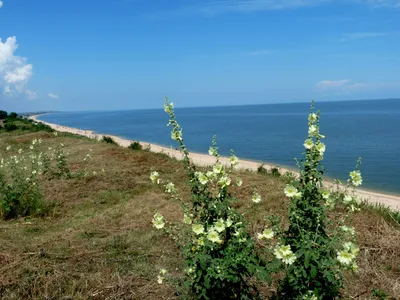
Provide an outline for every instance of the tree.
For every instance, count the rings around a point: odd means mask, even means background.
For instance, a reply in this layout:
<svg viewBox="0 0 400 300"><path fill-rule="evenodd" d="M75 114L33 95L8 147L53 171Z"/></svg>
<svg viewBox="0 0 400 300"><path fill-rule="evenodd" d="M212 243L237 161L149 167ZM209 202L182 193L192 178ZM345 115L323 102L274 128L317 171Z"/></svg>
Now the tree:
<svg viewBox="0 0 400 300"><path fill-rule="evenodd" d="M8 115L6 111L0 110L0 119L6 119Z"/></svg>

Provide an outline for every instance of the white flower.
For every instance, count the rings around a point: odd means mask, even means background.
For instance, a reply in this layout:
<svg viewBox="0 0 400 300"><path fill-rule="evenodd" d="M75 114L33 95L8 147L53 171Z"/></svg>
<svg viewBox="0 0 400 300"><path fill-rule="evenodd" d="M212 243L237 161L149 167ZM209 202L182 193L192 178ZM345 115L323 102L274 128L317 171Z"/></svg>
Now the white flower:
<svg viewBox="0 0 400 300"><path fill-rule="evenodd" d="M257 203L261 202L261 197L258 193L254 192L252 198L252 202Z"/></svg>
<svg viewBox="0 0 400 300"><path fill-rule="evenodd" d="M319 143L316 144L316 148L320 155L323 156L324 152L326 151L326 147L324 143L319 142Z"/></svg>
<svg viewBox="0 0 400 300"><path fill-rule="evenodd" d="M220 237L218 232L216 230L212 230L207 233L207 239L214 243L222 243L222 241Z"/></svg>
<svg viewBox="0 0 400 300"><path fill-rule="evenodd" d="M210 147L208 153L210 154L208 155L214 156L216 153L216 151L214 147Z"/></svg>
<svg viewBox="0 0 400 300"><path fill-rule="evenodd" d="M162 284L166 274L167 274L167 270L165 269L161 269L157 278L158 278L157 281L160 284Z"/></svg>
<svg viewBox="0 0 400 300"><path fill-rule="evenodd" d="M234 167L238 165L239 163L239 159L234 155L233 154L230 158L230 163L232 167Z"/></svg>
<svg viewBox="0 0 400 300"><path fill-rule="evenodd" d="M216 164L215 164L213 168L213 172L216 174L220 174L223 170L223 165L219 163L218 163Z"/></svg>
<svg viewBox="0 0 400 300"><path fill-rule="evenodd" d="M202 185L206 185L208 183L208 179L206 175L204 173L200 172L196 172L195 174L197 178Z"/></svg>
<svg viewBox="0 0 400 300"><path fill-rule="evenodd" d="M223 175L218 182L222 187L224 187L230 185L231 181L231 180L227 175Z"/></svg>
<svg viewBox="0 0 400 300"><path fill-rule="evenodd" d="M33 170L32 173L34 175L38 172L35 170Z"/></svg>
<svg viewBox="0 0 400 300"><path fill-rule="evenodd" d="M223 219L219 219L214 225L214 229L218 232L220 233L225 230L225 223Z"/></svg>
<svg viewBox="0 0 400 300"><path fill-rule="evenodd" d="M274 233L271 229L267 228L261 233L262 234L258 233L258 239L272 239L274 237Z"/></svg>
<svg viewBox="0 0 400 300"><path fill-rule="evenodd" d="M150 178L153 183L157 182L158 184L159 174L157 171L152 171L154 172L151 172Z"/></svg>
<svg viewBox="0 0 400 300"><path fill-rule="evenodd" d="M8 151L12 148L11 147L9 144L6 148L6 151Z"/></svg>
<svg viewBox="0 0 400 300"><path fill-rule="evenodd" d="M176 191L175 185L171 182L166 185L165 186L165 191L168 193L175 193Z"/></svg>
<svg viewBox="0 0 400 300"><path fill-rule="evenodd" d="M94 176L98 174L97 173L96 171L92 171L94 172L92 173Z"/></svg>
<svg viewBox="0 0 400 300"><path fill-rule="evenodd" d="M359 249L354 243L350 242L346 242L343 246L346 251L348 251L354 255L354 257L359 253Z"/></svg>
<svg viewBox="0 0 400 300"><path fill-rule="evenodd" d="M317 134L318 130L318 128L314 125L312 125L310 126L308 131L309 135L314 136Z"/></svg>
<svg viewBox="0 0 400 300"><path fill-rule="evenodd" d="M33 144L32 146L31 144L29 148L32 150L34 149Z"/></svg>
<svg viewBox="0 0 400 300"><path fill-rule="evenodd" d="M182 130L173 130L171 133L171 138L174 140L179 141L177 140L182 140Z"/></svg>
<svg viewBox="0 0 400 300"><path fill-rule="evenodd" d="M164 105L164 111L169 114L173 111L171 110L175 107L174 106L172 102Z"/></svg>
<svg viewBox="0 0 400 300"><path fill-rule="evenodd" d="M360 186L362 183L362 178L361 174L359 170L355 170L355 171L350 172L350 175L352 183L355 186Z"/></svg>
<svg viewBox="0 0 400 300"><path fill-rule="evenodd" d="M290 265L297 259L296 255L292 252L290 245L277 245L274 250L274 254L277 258L281 260L286 264Z"/></svg>
<svg viewBox="0 0 400 300"><path fill-rule="evenodd" d="M339 228L344 232L348 233L353 236L355 235L355 231L354 227L342 226Z"/></svg>
<svg viewBox="0 0 400 300"><path fill-rule="evenodd" d="M183 221L185 224L189 224L189 226L192 222L192 220L191 216L190 216L186 214L184 214Z"/></svg>
<svg viewBox="0 0 400 300"><path fill-rule="evenodd" d="M342 264L347 266L351 264L354 258L354 256L350 253L348 251L342 250L344 251L338 251L337 254L337 260Z"/></svg>
<svg viewBox="0 0 400 300"><path fill-rule="evenodd" d="M352 202L353 198L351 196L347 195L346 195L343 200L344 204L350 204Z"/></svg>
<svg viewBox="0 0 400 300"><path fill-rule="evenodd" d="M314 123L317 119L317 115L314 113L310 113L308 118L309 122Z"/></svg>
<svg viewBox="0 0 400 300"><path fill-rule="evenodd" d="M164 218L161 214L157 213L153 216L153 218L152 222L154 227L158 229L160 229L164 227L165 225Z"/></svg>
<svg viewBox="0 0 400 300"><path fill-rule="evenodd" d="M23 150L21 148L20 150L19 148L18 153L21 154Z"/></svg>
<svg viewBox="0 0 400 300"><path fill-rule="evenodd" d="M291 185L287 185L284 190L285 195L290 198L291 197L297 197L298 195L298 191L296 187L295 189L295 187Z"/></svg>
<svg viewBox="0 0 400 300"><path fill-rule="evenodd" d="M239 188L243 183L243 182L241 178L237 178L236 180L236 184Z"/></svg>
<svg viewBox="0 0 400 300"><path fill-rule="evenodd" d="M321 192L323 199L329 199L330 195L329 191L328 190L324 190Z"/></svg>
<svg viewBox="0 0 400 300"><path fill-rule="evenodd" d="M193 224L192 228L193 232L197 235L203 234L204 232L204 226L200 224Z"/></svg>
<svg viewBox="0 0 400 300"><path fill-rule="evenodd" d="M305 144L303 144L306 149L311 149L314 145L312 139L306 139L304 143Z"/></svg>

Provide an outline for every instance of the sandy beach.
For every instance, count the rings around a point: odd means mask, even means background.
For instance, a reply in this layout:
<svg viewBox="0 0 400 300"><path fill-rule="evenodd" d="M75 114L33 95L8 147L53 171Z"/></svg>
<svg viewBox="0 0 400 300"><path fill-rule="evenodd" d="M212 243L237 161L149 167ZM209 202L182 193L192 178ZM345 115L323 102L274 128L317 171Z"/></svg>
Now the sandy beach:
<svg viewBox="0 0 400 300"><path fill-rule="evenodd" d="M359 189L356 190L356 195L370 203L380 203L395 210L400 210L400 197L376 192ZM36 122L40 122L49 126L59 132L66 132L83 136L93 139L101 140L104 135L96 133L92 131L79 129L46 122L36 119L37 115L28 117ZM179 150L171 149L157 145L140 142L143 147L149 147L152 152L164 153L174 158L181 159L182 155ZM215 158L209 155L205 154L191 152L190 155L194 164L202 166L212 165L215 161ZM261 165L258 161L240 160L238 168L243 169L248 169L254 171ZM116 143L123 147L127 147L131 144L132 140L128 140L112 135L106 135L113 138ZM221 163L229 164L229 157L221 157ZM292 172L294 171L278 167L281 174L285 173L287 171ZM264 167L268 170L276 166L274 165L264 164Z"/></svg>

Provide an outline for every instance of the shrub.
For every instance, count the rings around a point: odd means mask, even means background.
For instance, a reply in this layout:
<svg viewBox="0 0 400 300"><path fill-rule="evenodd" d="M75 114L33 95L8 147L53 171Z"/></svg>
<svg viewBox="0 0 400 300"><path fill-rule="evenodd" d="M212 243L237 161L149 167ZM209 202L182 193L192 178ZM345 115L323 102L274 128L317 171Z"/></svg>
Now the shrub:
<svg viewBox="0 0 400 300"><path fill-rule="evenodd" d="M16 155L12 155L7 159L2 158L0 164L0 214L2 218L7 219L37 214L41 213L43 205L43 197L40 190L38 182L38 177L41 173L40 166L33 153L28 156L24 154L21 148ZM7 146L7 151L10 151L11 147ZM4 172L6 168L10 172Z"/></svg>
<svg viewBox="0 0 400 300"><path fill-rule="evenodd" d="M14 112L11 112L8 116L8 118L12 119L16 119L18 116L18 114Z"/></svg>
<svg viewBox="0 0 400 300"><path fill-rule="evenodd" d="M141 144L137 141L133 141L129 146L130 149L135 150L143 150L143 148Z"/></svg>
<svg viewBox="0 0 400 300"><path fill-rule="evenodd" d="M0 110L0 121L2 119L6 119L8 116L7 112L2 110Z"/></svg>
<svg viewBox="0 0 400 300"><path fill-rule="evenodd" d="M107 136L103 136L102 141L107 143L110 144L117 144L112 137Z"/></svg>
<svg viewBox="0 0 400 300"><path fill-rule="evenodd" d="M7 132L9 132L17 130L18 128L16 124L8 122L9 123L6 123L4 127Z"/></svg>

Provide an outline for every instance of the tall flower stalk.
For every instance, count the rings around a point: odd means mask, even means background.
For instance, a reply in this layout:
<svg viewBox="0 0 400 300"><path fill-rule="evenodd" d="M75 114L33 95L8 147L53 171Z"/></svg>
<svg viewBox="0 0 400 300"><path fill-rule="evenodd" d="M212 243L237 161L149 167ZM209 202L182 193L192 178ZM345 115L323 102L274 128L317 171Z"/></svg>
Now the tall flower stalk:
<svg viewBox="0 0 400 300"><path fill-rule="evenodd" d="M187 201L181 199L172 183L164 183L159 177L159 172L153 171L149 178L155 183L164 185L165 191L175 199L179 199L182 203L184 212L183 221L189 233L187 238L183 243L183 253L186 262L185 275L185 284L190 294L198 299L228 299L232 298L251 299L256 293L247 281L256 274L261 277L268 277L268 271L265 267L265 263L256 255L254 242L246 230L243 216L231 207L233 198L229 191L229 187L234 184L230 173L238 163L237 157L232 153L230 161L231 165L227 167L220 162L218 149L215 137L208 153L215 157L215 162L211 169L205 172L198 171L195 165L191 162L189 153L183 139L182 129L175 118L174 107L166 98L164 108L165 112L169 114L170 119L168 125L172 127L171 138L177 142L183 155L183 162L186 170L191 192L191 200ZM154 227L168 231L165 227L166 222L161 214L157 213L153 219ZM241 185L242 181L237 179L236 184Z"/></svg>

